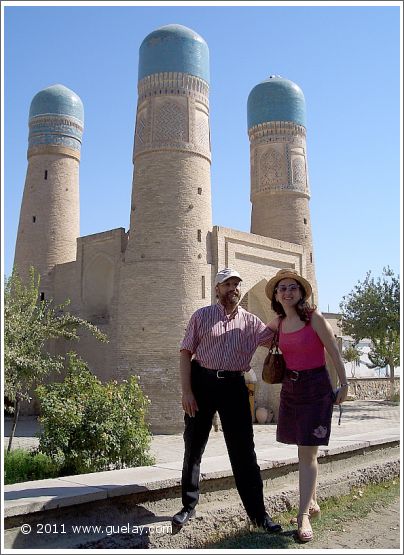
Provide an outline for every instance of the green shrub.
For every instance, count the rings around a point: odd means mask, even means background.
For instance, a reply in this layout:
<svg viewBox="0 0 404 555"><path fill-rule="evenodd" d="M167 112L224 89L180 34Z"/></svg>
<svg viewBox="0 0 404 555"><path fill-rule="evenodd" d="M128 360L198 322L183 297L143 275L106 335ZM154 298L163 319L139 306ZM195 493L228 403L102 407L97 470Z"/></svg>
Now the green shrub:
<svg viewBox="0 0 404 555"><path fill-rule="evenodd" d="M58 477L59 473L59 466L52 458L45 454L37 451L30 451L22 449L15 449L4 453L4 466L5 484L12 484L20 482Z"/></svg>
<svg viewBox="0 0 404 555"><path fill-rule="evenodd" d="M396 392L391 396L390 400L395 404L400 404L400 392Z"/></svg>
<svg viewBox="0 0 404 555"><path fill-rule="evenodd" d="M151 436L145 420L146 411L149 401L144 395L135 376L121 383L114 381L103 383L90 371L85 363L74 354L70 352L67 375L63 382L38 387L36 391L40 402L41 422L44 430L40 437L39 450L50 456L60 464L64 474L77 474L153 464L154 460L149 453Z"/></svg>

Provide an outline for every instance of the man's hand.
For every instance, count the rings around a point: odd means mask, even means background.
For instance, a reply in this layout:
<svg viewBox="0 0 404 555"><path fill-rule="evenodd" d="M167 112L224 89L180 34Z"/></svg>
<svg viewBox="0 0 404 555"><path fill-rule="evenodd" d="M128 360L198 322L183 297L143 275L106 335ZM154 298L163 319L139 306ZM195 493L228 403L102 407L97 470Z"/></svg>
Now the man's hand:
<svg viewBox="0 0 404 555"><path fill-rule="evenodd" d="M182 394L182 405L184 412L190 416L191 417L195 417L195 412L200 409L198 409L197 403L193 394L191 390L190 392Z"/></svg>

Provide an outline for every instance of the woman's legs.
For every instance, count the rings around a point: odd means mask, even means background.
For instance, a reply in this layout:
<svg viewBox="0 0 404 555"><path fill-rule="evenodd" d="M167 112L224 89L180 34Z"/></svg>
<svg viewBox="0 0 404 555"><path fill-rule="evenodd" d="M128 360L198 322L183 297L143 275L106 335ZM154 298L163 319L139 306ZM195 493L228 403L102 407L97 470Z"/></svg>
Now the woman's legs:
<svg viewBox="0 0 404 555"><path fill-rule="evenodd" d="M299 470L299 494L300 498L299 503L299 516L298 523L302 536L307 530L307 535L311 535L312 531L309 518L309 511L310 507L316 499L316 489L318 466L317 460L318 446L298 446Z"/></svg>

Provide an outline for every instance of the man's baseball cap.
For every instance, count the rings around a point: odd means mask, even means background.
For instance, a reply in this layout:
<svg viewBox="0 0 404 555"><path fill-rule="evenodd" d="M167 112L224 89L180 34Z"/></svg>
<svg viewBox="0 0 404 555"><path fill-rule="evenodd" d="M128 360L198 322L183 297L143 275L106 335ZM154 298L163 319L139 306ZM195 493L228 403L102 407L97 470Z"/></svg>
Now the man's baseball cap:
<svg viewBox="0 0 404 555"><path fill-rule="evenodd" d="M215 286L222 283L228 279L232 277L236 277L241 281L243 280L242 279L240 275L237 271L234 270L229 268L225 268L217 273L215 279Z"/></svg>

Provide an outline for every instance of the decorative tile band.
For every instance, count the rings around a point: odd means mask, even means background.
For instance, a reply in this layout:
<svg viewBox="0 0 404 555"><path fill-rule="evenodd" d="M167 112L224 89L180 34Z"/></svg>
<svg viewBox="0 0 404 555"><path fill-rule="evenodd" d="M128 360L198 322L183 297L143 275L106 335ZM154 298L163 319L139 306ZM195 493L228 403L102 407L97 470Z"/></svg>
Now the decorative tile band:
<svg viewBox="0 0 404 555"><path fill-rule="evenodd" d="M148 96L144 99L140 100L138 104L135 134L134 157L146 151L155 151L164 150L190 152L198 154L206 158L210 161L211 155L209 116L209 109L207 101L207 97L195 98L194 94L185 95L171 94L172 89L168 89L165 95L165 89L161 89L162 94ZM199 84L203 84L203 80L198 79ZM194 78L191 82L196 83Z"/></svg>
<svg viewBox="0 0 404 555"><path fill-rule="evenodd" d="M138 101L140 102L150 96L165 95L190 95L205 102L208 107L209 86L207 82L197 77L185 73L175 72L166 72L149 75L138 82Z"/></svg>
<svg viewBox="0 0 404 555"><path fill-rule="evenodd" d="M49 145L64 146L71 149L80 151L83 131L83 125L79 120L69 117L49 114L32 117L29 122L29 129L28 150L39 145Z"/></svg>
<svg viewBox="0 0 404 555"><path fill-rule="evenodd" d="M28 159L34 156L47 154L52 155L61 155L73 158L80 161L80 151L76 149L72 149L67 147L63 145L47 144L42 144L40 145L36 145L28 149L27 154Z"/></svg>
<svg viewBox="0 0 404 555"><path fill-rule="evenodd" d="M253 139L250 134L251 145L250 149L251 171L251 197L262 193L295 192L310 199L310 194L306 155L305 129L297 125L288 123L283 126L284 134L279 134L279 125L264 124L272 128L268 134L260 130ZM295 132L303 130L303 133Z"/></svg>
<svg viewBox="0 0 404 555"><path fill-rule="evenodd" d="M248 134L251 142L268 136L275 135L300 135L306 138L306 131L305 127L298 124L291 122L278 121L274 122L266 122L255 126L249 129Z"/></svg>

